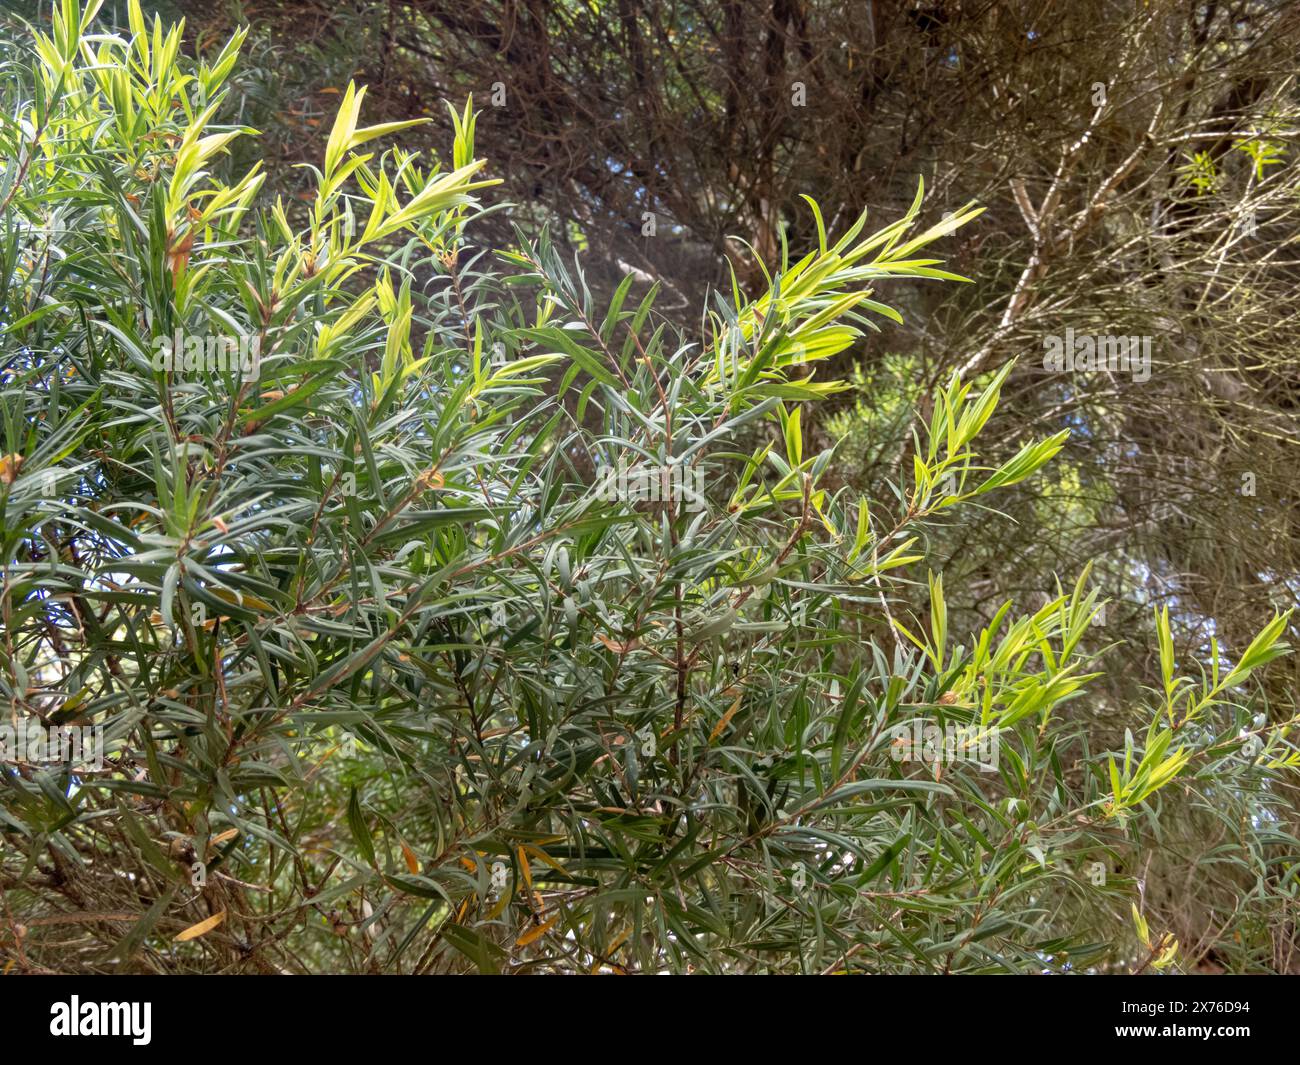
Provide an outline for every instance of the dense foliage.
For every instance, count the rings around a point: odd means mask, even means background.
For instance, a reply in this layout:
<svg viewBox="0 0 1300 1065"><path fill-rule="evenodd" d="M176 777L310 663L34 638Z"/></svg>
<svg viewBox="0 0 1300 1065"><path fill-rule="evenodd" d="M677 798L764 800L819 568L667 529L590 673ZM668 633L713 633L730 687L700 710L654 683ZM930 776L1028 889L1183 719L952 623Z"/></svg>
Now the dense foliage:
<svg viewBox="0 0 1300 1065"><path fill-rule="evenodd" d="M819 367L900 315L874 296L901 281L961 282L925 250L980 214L969 206L922 226L923 187L897 222L830 230L811 199L812 250L769 247L757 296L736 280L710 295L694 329L667 319L631 273L603 300L543 228L484 245L474 235L495 213L475 142L474 102L451 112L452 150L424 158L396 147L418 119L362 125L365 90L346 86L299 206L267 193L262 169L230 166L251 128L226 123L243 33L196 61L184 55L181 25L149 24L135 2L119 33L67 0L48 27L8 42L0 73L1 363L0 687L11 724L103 726L109 749L102 768L11 760L0 775L0 947L12 968L69 971L1066 971L1178 967L1178 943L1146 920L1145 871L1162 848L1207 847L1234 880L1242 969L1268 965L1268 923L1294 890L1297 841L1281 829L1300 752L1258 699L1253 673L1286 650L1279 614L1234 653L1177 654L1167 609L1152 613L1161 683L1130 708L1113 748L1090 732L1087 705L1106 637L1085 569L1028 612L1002 605L972 633L950 628L944 578L927 563L927 547L1047 473L1068 435L1009 427L1017 446L997 461L976 452L1014 364L946 380L908 449L906 475L875 499L832 479L835 451L809 442L806 414L846 387ZM1200 818L1203 834L1169 839L1168 808Z"/></svg>

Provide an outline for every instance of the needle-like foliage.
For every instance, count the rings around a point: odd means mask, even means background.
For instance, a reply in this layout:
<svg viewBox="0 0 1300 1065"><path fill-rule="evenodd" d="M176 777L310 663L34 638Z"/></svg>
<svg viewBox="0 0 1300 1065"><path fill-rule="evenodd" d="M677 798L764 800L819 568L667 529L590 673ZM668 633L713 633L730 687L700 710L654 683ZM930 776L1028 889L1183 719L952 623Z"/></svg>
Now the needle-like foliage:
<svg viewBox="0 0 1300 1065"><path fill-rule="evenodd" d="M128 34L97 31L96 7L66 0L48 32L9 45L0 74L0 431L0 694L9 740L58 726L103 731L102 760L47 762L11 750L0 777L2 945L11 966L81 971L980 971L1178 963L1175 944L1128 915L1138 895L1120 852L1134 818L1158 818L1162 792L1201 778L1259 792L1297 760L1282 726L1239 731L1248 675L1284 649L1278 619L1234 665L1178 666L1160 618L1165 679L1123 751L1099 751L1055 713L1092 679L1086 635L1099 603L1082 578L1038 610L964 637L948 631L942 577L930 574L927 624L893 614L901 581L925 584L924 523L969 515L1047 464L1066 435L1030 441L1004 465L983 466L975 449L1009 368L940 391L893 521L825 480L833 455L809 446L800 412L840 388L817 364L898 315L871 295L897 277L956 280L926 248L979 214L971 207L918 234L919 205L884 229L827 233L801 258L783 250L759 299L715 297L696 335L679 335L628 278L605 306L541 233L499 249L474 244L475 219L490 207L471 103L455 113L450 164L406 154L395 143L408 122L363 126L364 89L343 93L309 204L270 202L259 170L226 174L228 146L255 131L220 123L239 35L210 63L184 59L179 28L147 23L133 0Z"/></svg>

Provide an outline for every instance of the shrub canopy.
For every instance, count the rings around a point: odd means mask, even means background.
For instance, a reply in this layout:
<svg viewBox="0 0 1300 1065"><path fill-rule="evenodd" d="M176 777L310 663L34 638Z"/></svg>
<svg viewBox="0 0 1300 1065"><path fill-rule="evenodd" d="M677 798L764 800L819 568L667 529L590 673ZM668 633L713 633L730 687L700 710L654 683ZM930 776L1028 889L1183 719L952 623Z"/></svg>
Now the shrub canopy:
<svg viewBox="0 0 1300 1065"><path fill-rule="evenodd" d="M808 446L800 414L840 388L817 365L898 315L872 295L898 277L957 282L926 249L980 213L971 206L918 233L922 189L908 214L872 233L862 216L842 234L828 232L815 203L817 247L780 253L758 298L719 292L694 333L668 325L630 276L604 304L542 232L520 232L509 247L476 246L474 223L491 205L468 102L448 156L425 160L396 147L407 121L363 126L364 89L346 88L307 203L271 201L260 170L227 174L227 147L255 131L221 122L242 34L203 62L184 57L180 26L148 25L133 0L128 32L98 31L95 9L66 0L49 30L9 44L0 79L3 457L0 467L0 685L10 726L103 726L103 765L7 763L0 778L0 876L17 958L25 967L80 971L967 971L1176 966L1176 943L1142 919L1134 878L1168 793L1197 794L1223 810L1228 860L1273 875L1266 805L1298 757L1283 728L1252 719L1249 675L1284 649L1279 616L1236 661L1175 662L1167 613L1157 620L1163 681L1116 752L1096 748L1063 704L1087 695L1098 598L1081 575L1031 615L1002 610L982 632L950 633L941 575L925 573L926 527L974 515L1051 460L1067 434L1027 440L1007 463L984 465L974 449L1010 367L941 389L893 498L870 501L826 485L833 454ZM898 590L928 586L926 617L897 616Z"/></svg>

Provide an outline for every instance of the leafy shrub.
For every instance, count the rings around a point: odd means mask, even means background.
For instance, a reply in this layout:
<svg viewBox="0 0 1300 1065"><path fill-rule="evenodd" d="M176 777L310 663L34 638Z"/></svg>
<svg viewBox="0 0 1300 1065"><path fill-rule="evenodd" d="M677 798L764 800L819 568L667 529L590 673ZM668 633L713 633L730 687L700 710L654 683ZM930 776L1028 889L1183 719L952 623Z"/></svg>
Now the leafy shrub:
<svg viewBox="0 0 1300 1065"><path fill-rule="evenodd" d="M103 766L10 760L3 771L1 869L11 961L28 969L196 971L972 971L1175 964L1175 946L1141 920L1124 842L1171 787L1259 788L1297 758L1280 729L1253 727L1265 742L1243 759L1241 682L1282 648L1278 618L1234 666L1204 665L1200 682L1178 674L1162 618L1165 689L1120 753L1099 752L1061 706L1087 692L1089 624L1099 604L1082 579L1030 616L998 619L963 642L948 633L942 577L931 575L929 620L893 617L894 588L919 578L926 523L1035 474L1064 439L1031 440L1005 466L983 467L972 449L1008 371L943 389L896 499L870 504L822 486L833 454L807 452L799 412L842 386L816 378L816 365L895 312L870 295L892 277L956 280L922 250L979 213L971 207L914 236L921 192L908 215L868 236L863 218L834 240L818 219L819 247L778 265L759 299L717 296L698 336L678 336L628 280L605 307L540 233L495 250L470 243L484 189L471 104L458 114L449 163L376 146L411 124L360 125L364 91L347 88L306 208L266 203L260 170L222 177L226 147L252 130L217 123L241 38L197 64L182 56L180 27L148 26L134 2L127 36L94 31L95 9L66 0L47 34L10 44L3 72L3 424L0 678L11 726L103 726Z"/></svg>

